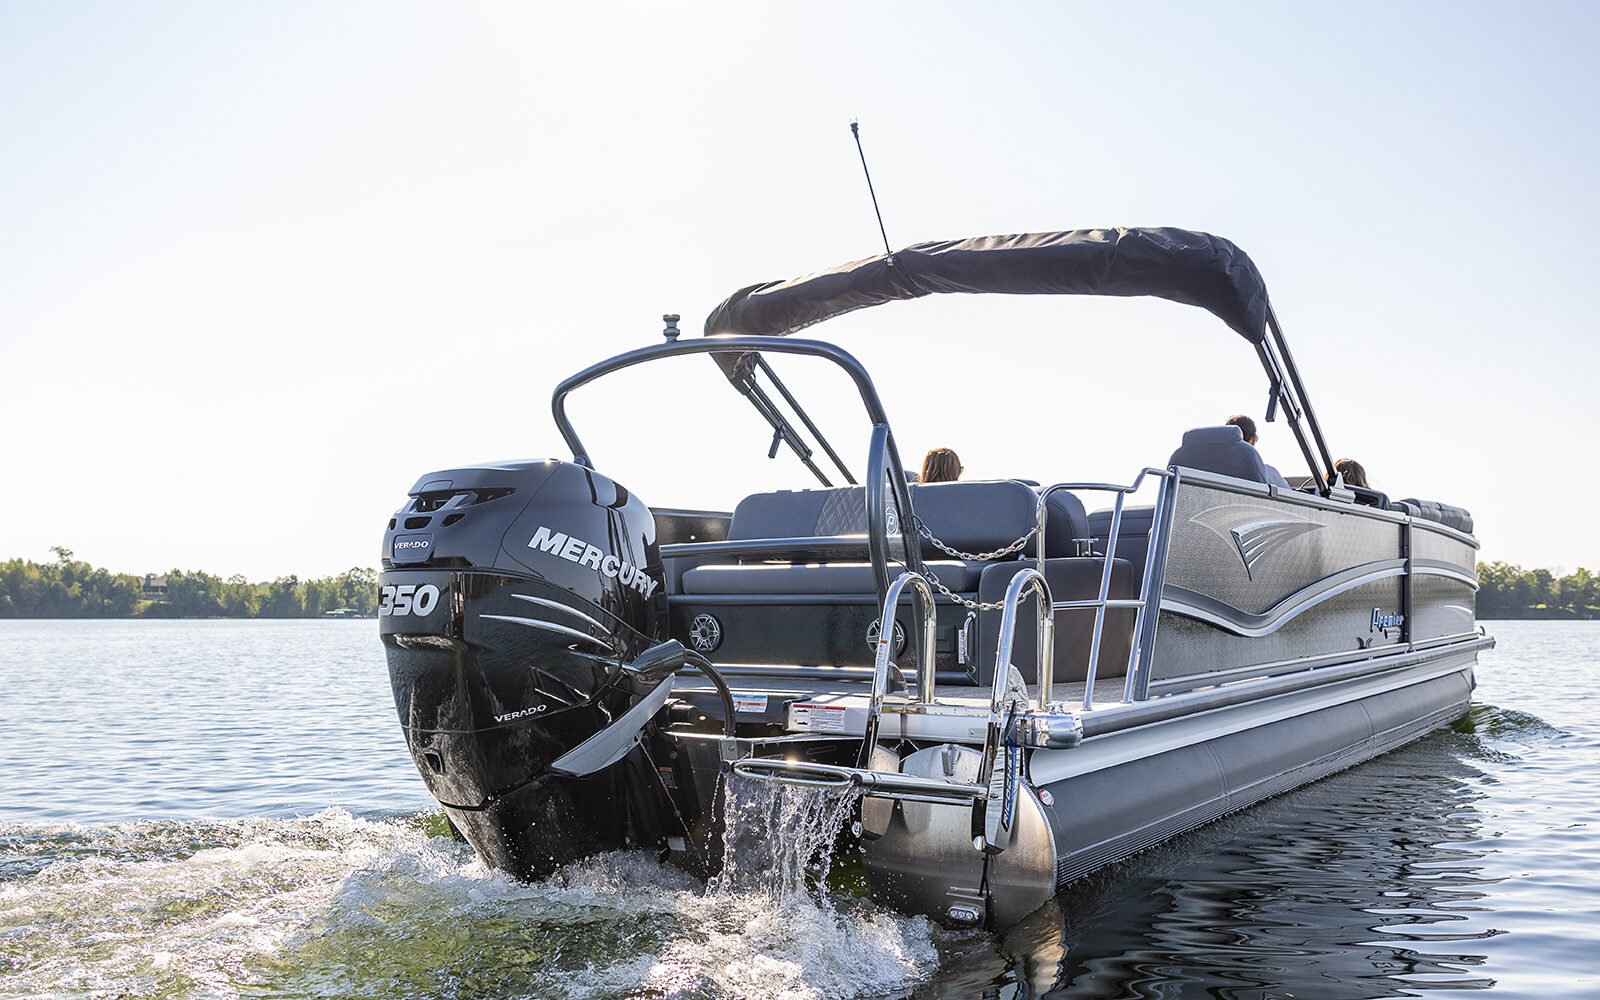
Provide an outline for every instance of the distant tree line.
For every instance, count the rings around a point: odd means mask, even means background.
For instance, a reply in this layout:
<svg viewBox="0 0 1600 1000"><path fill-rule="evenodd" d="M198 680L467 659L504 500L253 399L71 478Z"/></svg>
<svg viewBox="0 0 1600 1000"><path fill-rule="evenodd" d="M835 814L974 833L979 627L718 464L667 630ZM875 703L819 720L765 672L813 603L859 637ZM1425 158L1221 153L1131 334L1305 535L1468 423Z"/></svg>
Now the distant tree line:
<svg viewBox="0 0 1600 1000"><path fill-rule="evenodd" d="M167 573L165 592L158 601L146 598L141 577L110 572L73 558L71 550L55 547L57 562L40 564L16 558L0 564L0 618L312 618L337 609L349 609L363 616L376 615L378 596L375 570L357 567L336 576L304 580L292 575L254 584L239 574L225 580L205 572L172 570ZM1549 569L1528 569L1498 561L1479 564L1478 618L1600 619L1600 577L1583 568L1558 579Z"/></svg>
<svg viewBox="0 0 1600 1000"><path fill-rule="evenodd" d="M55 547L57 562L41 564L16 558L0 564L0 618L311 618L338 609L349 609L361 615L375 615L378 596L375 570L357 567L336 576L303 581L292 575L261 583L252 583L239 574L225 580L205 572L173 570L166 573L164 594L154 601L145 595L142 577L110 572L73 558L71 550Z"/></svg>
<svg viewBox="0 0 1600 1000"><path fill-rule="evenodd" d="M1477 597L1477 617L1482 618L1591 619L1600 618L1600 578L1583 567L1559 579L1548 569L1527 570L1500 561L1478 564L1480 587Z"/></svg>

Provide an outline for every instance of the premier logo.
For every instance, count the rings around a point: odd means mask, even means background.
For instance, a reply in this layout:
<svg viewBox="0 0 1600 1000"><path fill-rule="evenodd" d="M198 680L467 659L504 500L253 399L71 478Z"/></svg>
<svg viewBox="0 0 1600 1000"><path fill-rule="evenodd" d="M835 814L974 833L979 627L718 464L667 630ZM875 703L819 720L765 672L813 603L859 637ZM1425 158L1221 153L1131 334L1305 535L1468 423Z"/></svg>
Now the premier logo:
<svg viewBox="0 0 1600 1000"><path fill-rule="evenodd" d="M631 587L648 599L659 584L642 569L581 539L559 532L553 532L548 527L540 525L528 546L590 568L604 576L617 579L622 586Z"/></svg>
<svg viewBox="0 0 1600 1000"><path fill-rule="evenodd" d="M1379 608L1373 608L1371 614L1371 623L1369 631L1374 632L1381 630L1387 632L1391 628L1398 628L1405 622L1405 615L1401 614L1384 615Z"/></svg>

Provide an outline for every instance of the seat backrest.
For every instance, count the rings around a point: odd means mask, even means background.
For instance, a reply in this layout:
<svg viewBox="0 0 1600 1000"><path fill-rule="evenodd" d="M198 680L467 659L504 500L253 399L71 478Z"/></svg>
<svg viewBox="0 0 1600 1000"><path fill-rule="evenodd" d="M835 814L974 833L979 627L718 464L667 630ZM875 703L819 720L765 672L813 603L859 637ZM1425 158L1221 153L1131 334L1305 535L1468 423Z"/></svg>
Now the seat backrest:
<svg viewBox="0 0 1600 1000"><path fill-rule="evenodd" d="M1389 503L1387 509L1434 521L1471 535L1474 525L1472 515L1466 509L1434 501L1422 500L1415 497Z"/></svg>
<svg viewBox="0 0 1600 1000"><path fill-rule="evenodd" d="M1225 426L1196 428L1185 432L1180 446L1169 459L1168 465L1195 469L1262 483L1269 482L1265 465L1258 451L1244 440L1238 426Z"/></svg>
<svg viewBox="0 0 1600 1000"><path fill-rule="evenodd" d="M1047 496L1046 557L1066 557L1079 555L1076 542L1091 538L1087 512L1081 500L1066 490L1059 490Z"/></svg>
<svg viewBox="0 0 1600 1000"><path fill-rule="evenodd" d="M1008 545L1029 532L1036 523L1038 495L1032 488L1017 481L995 480L918 484L910 487L913 509L926 527L947 546L971 553L989 552ZM936 551L924 541L923 549L925 557Z"/></svg>
<svg viewBox="0 0 1600 1000"><path fill-rule="evenodd" d="M950 547L969 552L987 552L1000 548L1029 532L1035 523L1038 495L1034 489L1018 481L996 480L911 485L912 506L928 530ZM867 530L864 494L862 487L756 493L744 499L734 509L728 536L730 540L860 534ZM1087 517L1081 501L1069 493L1058 492L1049 498L1046 552L1070 554L1071 539L1088 537ZM936 549L924 541L924 556L940 557ZM1025 551L1032 552L1035 546L1030 542Z"/></svg>
<svg viewBox="0 0 1600 1000"><path fill-rule="evenodd" d="M821 534L851 534L865 531L865 519L862 492L859 487L828 490L781 491L753 494L740 501L733 511L728 536L729 540L747 540L769 538L803 537ZM851 507L845 494L854 494L854 508L862 526L850 530L818 532L817 528L825 503L842 510Z"/></svg>

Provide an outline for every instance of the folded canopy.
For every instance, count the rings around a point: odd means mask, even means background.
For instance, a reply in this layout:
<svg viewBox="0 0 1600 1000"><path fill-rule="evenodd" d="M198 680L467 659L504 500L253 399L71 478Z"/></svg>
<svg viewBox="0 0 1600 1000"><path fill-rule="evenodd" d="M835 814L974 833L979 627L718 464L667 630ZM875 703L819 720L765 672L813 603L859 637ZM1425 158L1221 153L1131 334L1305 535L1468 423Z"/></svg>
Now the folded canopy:
<svg viewBox="0 0 1600 1000"><path fill-rule="evenodd" d="M1172 228L1119 228L972 238L967 240L920 243L891 255L880 255L796 279L752 285L735 293L709 314L705 334L784 335L856 309L938 293L1069 294L1159 297L1209 310L1254 345L1264 339L1268 300L1263 280L1252 261L1230 241L1204 233Z"/></svg>

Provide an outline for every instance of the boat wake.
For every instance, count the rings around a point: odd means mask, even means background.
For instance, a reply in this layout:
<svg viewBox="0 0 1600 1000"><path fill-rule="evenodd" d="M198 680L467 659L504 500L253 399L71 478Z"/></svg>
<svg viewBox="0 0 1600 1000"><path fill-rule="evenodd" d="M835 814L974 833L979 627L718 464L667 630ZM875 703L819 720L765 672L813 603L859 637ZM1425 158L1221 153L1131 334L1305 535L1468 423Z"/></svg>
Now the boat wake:
<svg viewBox="0 0 1600 1000"><path fill-rule="evenodd" d="M142 822L101 827L0 823L0 997L157 995L175 999L333 995L355 998L492 996L526 998L809 998L878 995L907 989L935 974L943 932L924 919L903 917L825 889L826 860L786 872L741 845L727 876L709 886L640 852L597 856L536 884L520 883L483 866L468 847L445 837L437 814L367 819L334 808L303 818ZM846 809L824 810L805 796L783 804L738 800L791 827L814 823L818 843L830 843Z"/></svg>

